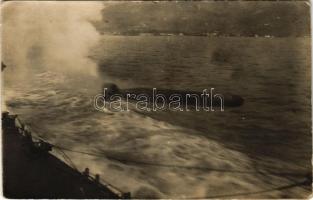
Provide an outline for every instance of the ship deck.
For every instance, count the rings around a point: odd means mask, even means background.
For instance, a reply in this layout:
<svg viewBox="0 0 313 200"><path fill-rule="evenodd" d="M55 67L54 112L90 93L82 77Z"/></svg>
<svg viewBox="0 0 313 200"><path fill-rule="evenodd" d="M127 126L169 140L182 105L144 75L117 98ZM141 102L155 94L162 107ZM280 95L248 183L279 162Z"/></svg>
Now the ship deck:
<svg viewBox="0 0 313 200"><path fill-rule="evenodd" d="M114 192L104 185L89 176L87 176L72 168L49 152L39 153L35 153L29 145L31 145L25 136L20 133L16 127L7 127L3 123L2 132L3 156L3 193L5 197L10 198L73 198L77 199L88 198L99 198L112 199L129 198Z"/></svg>

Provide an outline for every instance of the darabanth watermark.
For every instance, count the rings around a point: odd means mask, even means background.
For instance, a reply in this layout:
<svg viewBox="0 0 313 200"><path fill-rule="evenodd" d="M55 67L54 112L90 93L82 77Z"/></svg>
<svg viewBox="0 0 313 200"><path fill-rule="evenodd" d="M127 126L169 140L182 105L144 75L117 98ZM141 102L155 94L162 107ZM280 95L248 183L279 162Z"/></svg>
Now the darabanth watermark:
<svg viewBox="0 0 313 200"><path fill-rule="evenodd" d="M142 111L162 111L166 110L175 111L191 111L189 110L198 111L219 111L223 112L225 100L223 95L214 93L214 88L207 89L203 89L202 92L191 92L175 91L153 88L151 88L149 92L146 88L144 92L133 90L121 90L109 88L103 88L103 94L99 94L94 97L94 108L99 111L102 111L106 109L117 112L129 111L129 104L133 105L137 110Z"/></svg>

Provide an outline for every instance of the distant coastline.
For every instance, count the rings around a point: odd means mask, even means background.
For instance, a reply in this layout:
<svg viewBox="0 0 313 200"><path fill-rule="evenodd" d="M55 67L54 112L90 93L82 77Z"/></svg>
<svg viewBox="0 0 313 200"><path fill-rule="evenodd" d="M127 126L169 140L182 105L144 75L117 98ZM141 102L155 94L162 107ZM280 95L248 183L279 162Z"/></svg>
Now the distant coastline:
<svg viewBox="0 0 313 200"><path fill-rule="evenodd" d="M102 33L102 35L113 36L168 36L182 36L189 37L187 36L198 37L245 37L264 38L284 38L291 37L308 38L311 36L309 35L289 36L282 36L266 35L250 34L246 35L234 34L228 34L208 33L172 33L162 32L158 33L150 32L133 32L129 33Z"/></svg>

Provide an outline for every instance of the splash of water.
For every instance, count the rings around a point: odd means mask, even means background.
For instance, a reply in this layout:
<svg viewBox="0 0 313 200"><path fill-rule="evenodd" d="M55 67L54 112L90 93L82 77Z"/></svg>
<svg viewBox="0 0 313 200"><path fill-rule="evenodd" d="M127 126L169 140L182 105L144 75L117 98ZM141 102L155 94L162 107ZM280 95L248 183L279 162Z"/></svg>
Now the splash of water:
<svg viewBox="0 0 313 200"><path fill-rule="evenodd" d="M102 84L103 80L98 74L98 68L95 62L88 58L90 51L98 42L100 36L94 27L90 22L101 19L101 11L104 3L98 2L7 2L2 5L2 25L3 29L2 42L2 60L8 66L5 70L3 77L3 87L7 88L3 92L4 99L1 104L4 109L8 109L5 104L13 97L18 95L18 90L28 90L27 87L31 88L38 83L33 83L35 75L43 73L56 74L52 78L60 77L54 83L60 83L74 91L83 90L87 92L91 95L97 91ZM58 81L63 76L63 82ZM45 81L38 84L45 84Z"/></svg>

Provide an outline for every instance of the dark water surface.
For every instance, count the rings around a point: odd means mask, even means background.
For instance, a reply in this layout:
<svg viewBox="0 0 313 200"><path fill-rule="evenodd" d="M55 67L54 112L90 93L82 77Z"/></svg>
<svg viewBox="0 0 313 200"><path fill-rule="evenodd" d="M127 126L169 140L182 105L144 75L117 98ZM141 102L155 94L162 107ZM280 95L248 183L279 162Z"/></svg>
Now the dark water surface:
<svg viewBox="0 0 313 200"><path fill-rule="evenodd" d="M130 82L133 87L138 86L201 91L206 88L214 87L217 92L228 92L241 95L245 100L245 105L239 108L226 108L224 113L219 112L159 113L146 113L151 117L185 127L197 130L201 134L219 141L227 146L248 154L252 159L260 156L273 157L288 162L292 162L302 166L310 167L311 149L311 129L310 80L311 76L310 61L310 40L306 38L256 38L234 37L230 38L184 37L121 37L117 36L103 39L103 47L98 53L102 72L123 82Z"/></svg>

